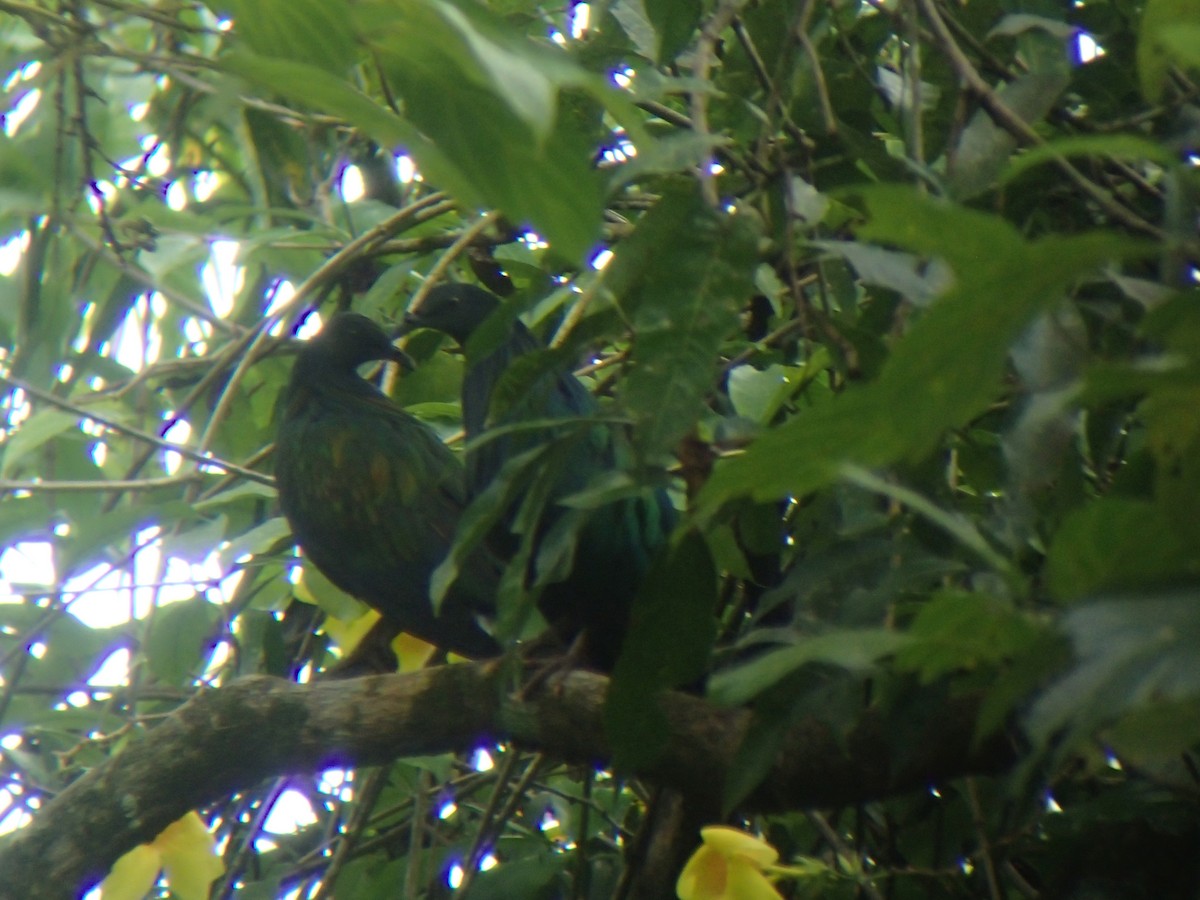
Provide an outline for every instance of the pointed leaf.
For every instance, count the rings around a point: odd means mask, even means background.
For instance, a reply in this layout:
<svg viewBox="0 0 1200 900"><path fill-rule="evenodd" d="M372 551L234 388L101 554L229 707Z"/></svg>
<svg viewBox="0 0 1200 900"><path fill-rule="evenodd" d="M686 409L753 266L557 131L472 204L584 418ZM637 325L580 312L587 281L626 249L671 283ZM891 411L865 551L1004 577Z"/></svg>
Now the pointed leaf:
<svg viewBox="0 0 1200 900"><path fill-rule="evenodd" d="M613 747L615 764L622 768L639 766L655 758L665 744L668 724L658 702L662 690L694 681L705 671L716 634L717 573L705 540L698 533L690 532L653 562L632 609L630 628L614 672L604 712L605 726Z"/></svg>
<svg viewBox="0 0 1200 900"><path fill-rule="evenodd" d="M861 191L872 215L859 234L917 251L943 254L955 272L956 285L917 320L898 343L876 382L856 387L809 410L756 440L743 455L721 462L698 498L698 511L708 515L729 498L748 495L762 501L806 493L832 481L844 461L870 468L924 455L944 432L981 413L998 394L1009 348L1038 311L1051 307L1077 278L1115 259L1151 253L1150 244L1101 233L1049 238L1027 245L1000 219L932 200L908 189L889 186Z"/></svg>

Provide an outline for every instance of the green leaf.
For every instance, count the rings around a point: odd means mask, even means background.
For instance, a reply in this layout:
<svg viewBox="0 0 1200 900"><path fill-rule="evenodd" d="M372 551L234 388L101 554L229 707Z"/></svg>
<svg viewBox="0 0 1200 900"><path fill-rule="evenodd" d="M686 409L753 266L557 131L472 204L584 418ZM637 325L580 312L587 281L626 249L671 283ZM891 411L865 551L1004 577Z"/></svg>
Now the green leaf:
<svg viewBox="0 0 1200 900"><path fill-rule="evenodd" d="M642 56L649 60L659 60L659 40L648 14L643 0L615 0L610 9L611 13Z"/></svg>
<svg viewBox="0 0 1200 900"><path fill-rule="evenodd" d="M273 501L277 495L273 487L256 482L244 481L197 502L192 506L197 512L210 513L229 505L247 501L256 503L262 501Z"/></svg>
<svg viewBox="0 0 1200 900"><path fill-rule="evenodd" d="M242 534L232 539L230 545L222 549L221 556L224 563L228 564L237 561L246 554L262 554L274 549L285 539L291 536L291 529L285 517L278 516L251 528Z"/></svg>
<svg viewBox="0 0 1200 900"><path fill-rule="evenodd" d="M1200 744L1200 699L1193 698L1188 700L1161 702L1152 701L1126 715L1104 734L1106 742L1121 759L1141 765L1170 763Z"/></svg>
<svg viewBox="0 0 1200 900"><path fill-rule="evenodd" d="M656 51L652 59L660 64L669 65L690 44L700 19L702 8L701 0L644 0L646 13L657 34Z"/></svg>
<svg viewBox="0 0 1200 900"><path fill-rule="evenodd" d="M738 415L765 425L779 408L781 394L791 391L788 381L789 374L795 374L796 370L775 365L759 370L744 364L733 369L728 375L728 391L730 400Z"/></svg>
<svg viewBox="0 0 1200 900"><path fill-rule="evenodd" d="M473 205L486 204L500 209L515 222L534 226L569 260L581 260L598 238L602 211L601 180L591 164L602 104L615 108L623 105L608 84L579 68L556 47L534 44L480 7L460 7L434 0L411 0L402 4L365 4L357 14L360 27L404 101L406 118L437 147L441 164L452 165L454 172L429 170L421 146L407 141L410 150L431 179ZM567 90L591 98L581 116L572 116Z"/></svg>
<svg viewBox="0 0 1200 900"><path fill-rule="evenodd" d="M315 565L305 564L302 579L296 586L296 593L299 598L313 603L329 616L344 621L351 621L364 614L364 604L334 585Z"/></svg>
<svg viewBox="0 0 1200 900"><path fill-rule="evenodd" d="M722 811L728 814L762 782L776 761L780 749L791 725L790 704L785 705L779 702L769 705L758 702L743 740L724 786L724 794L722 798Z"/></svg>
<svg viewBox="0 0 1200 900"><path fill-rule="evenodd" d="M963 546L971 551L997 571L1005 575L1013 575L1011 564L992 547L969 518L943 509L915 491L882 479L853 464L847 464L841 468L841 475L845 480L866 490L877 492L904 504L943 530Z"/></svg>
<svg viewBox="0 0 1200 900"><path fill-rule="evenodd" d="M619 768L635 768L653 760L664 747L668 733L666 719L659 705L661 690L692 682L704 674L716 633L717 573L706 542L697 532L689 532L653 561L633 606L629 631L616 666L604 710L605 728L613 747L614 763Z"/></svg>
<svg viewBox="0 0 1200 900"><path fill-rule="evenodd" d="M989 111L980 108L963 131L953 155L947 179L952 195L961 200L971 199L993 185L1017 147L1017 140L1011 133L994 122ZM1068 72L1037 72L1025 72L999 92L998 99L1026 123L1037 123L1048 113L1071 80Z"/></svg>
<svg viewBox="0 0 1200 900"><path fill-rule="evenodd" d="M634 440L644 456L652 458L670 449L692 427L716 381L719 347L736 323L736 315L753 291L752 273L756 257L756 230L747 214L723 214L710 209L692 184L668 192L642 219L633 235L620 247L606 279L635 328L630 371L622 383L621 399L639 421Z"/></svg>
<svg viewBox="0 0 1200 900"><path fill-rule="evenodd" d="M929 262L913 255L855 241L813 241L813 246L842 258L851 266L864 283L894 290L913 303L923 306L952 287L953 276L940 261Z"/></svg>
<svg viewBox="0 0 1200 900"><path fill-rule="evenodd" d="M1110 497L1092 503L1073 513L1058 530L1048 552L1046 579L1053 594L1063 600L1074 600L1103 589L1131 588L1170 581L1183 575L1200 575L1200 560L1192 547L1163 513L1159 506L1149 501Z"/></svg>
<svg viewBox="0 0 1200 900"><path fill-rule="evenodd" d="M997 36L1015 36L1031 29L1042 30L1061 41L1068 41L1075 37L1078 32L1078 27L1059 20L1051 19L1042 16L1020 13L1009 13L987 35L988 39Z"/></svg>
<svg viewBox="0 0 1200 900"><path fill-rule="evenodd" d="M795 645L771 651L746 664L717 674L710 680L709 695L714 702L734 707L746 703L801 667L813 663L825 663L853 671L862 671L873 667L879 660L900 650L912 641L907 635L881 629L835 631L813 637L801 638Z"/></svg>
<svg viewBox="0 0 1200 900"><path fill-rule="evenodd" d="M1015 610L1010 603L991 597L961 592L946 592L938 595L923 605L907 634L914 640L897 654L896 668L918 672L923 682L928 683L948 674L1000 662L1023 651L1040 633L1033 621Z"/></svg>
<svg viewBox="0 0 1200 900"><path fill-rule="evenodd" d="M1072 739L1083 738L1101 724L1116 722L1125 714L1138 714L1162 702L1184 701L1194 704L1200 696L1200 600L1193 591L1148 599L1144 598L1107 600L1079 607L1066 615L1061 626L1074 645L1077 661L1073 670L1044 693L1028 714L1030 736L1043 745L1065 728Z"/></svg>
<svg viewBox="0 0 1200 900"><path fill-rule="evenodd" d="M1124 160L1147 160L1163 166L1173 165L1175 158L1163 145L1132 134L1089 134L1072 136L1051 141L1026 149L1012 159L999 177L998 184L1006 184L1033 167L1062 158L1085 156L1101 156Z"/></svg>
<svg viewBox="0 0 1200 900"><path fill-rule="evenodd" d="M697 499L697 512L706 517L735 496L766 500L804 494L832 481L846 461L870 468L924 456L948 428L959 426L984 411L999 393L1008 350L1034 315L1060 301L1064 291L1078 278L1114 259L1147 254L1151 246L1114 235L1096 233L1023 243L1003 220L930 199L907 188L883 186L861 190L872 217L858 230L862 236L915 251L944 255L954 271L956 285L912 324L906 336L896 344L877 381L851 389L760 437L741 455L721 462Z"/></svg>
<svg viewBox="0 0 1200 900"><path fill-rule="evenodd" d="M0 655L9 661L25 653L32 644L43 644L45 652L38 656L30 653L25 663L20 683L23 687L63 688L84 683L92 676L101 662L120 645L129 643L123 629L91 629L71 615L46 609L30 603L0 603ZM7 717L4 723L6 728L14 726Z"/></svg>
<svg viewBox="0 0 1200 900"><path fill-rule="evenodd" d="M1170 66L1179 63L1194 66L1200 64L1200 3L1195 0L1147 0L1138 32L1136 58L1139 81L1143 95L1150 104L1159 102L1166 84Z"/></svg>
<svg viewBox="0 0 1200 900"><path fill-rule="evenodd" d="M155 610L149 624L149 631L144 647L150 672L162 683L173 686L187 685L200 674L198 670L212 644L216 630L224 618L223 609L201 597L196 597L190 600L168 604Z"/></svg>
<svg viewBox="0 0 1200 900"><path fill-rule="evenodd" d="M341 79L315 66L305 63L261 56L245 51L236 51L220 59L221 67L252 82L268 88L292 100L333 115L341 116L359 126L369 135L389 146L409 145L422 146L423 142L418 132L402 119ZM436 159L431 161L437 167Z"/></svg>
<svg viewBox="0 0 1200 900"><path fill-rule="evenodd" d="M3 460L0 464L0 476L11 477L17 470L17 466L23 458L73 427L78 425L79 417L72 413L53 408L39 410L24 422L8 437L3 446Z"/></svg>
<svg viewBox="0 0 1200 900"><path fill-rule="evenodd" d="M272 57L313 64L334 75L342 75L360 53L350 22L350 8L346 0L227 0L232 10L237 35L258 55Z"/></svg>
<svg viewBox="0 0 1200 900"><path fill-rule="evenodd" d="M562 854L546 854L538 857L513 860L482 873L474 880L464 895L464 900L505 900L517 897L533 900L552 900L565 896L566 888L564 871L569 859Z"/></svg>

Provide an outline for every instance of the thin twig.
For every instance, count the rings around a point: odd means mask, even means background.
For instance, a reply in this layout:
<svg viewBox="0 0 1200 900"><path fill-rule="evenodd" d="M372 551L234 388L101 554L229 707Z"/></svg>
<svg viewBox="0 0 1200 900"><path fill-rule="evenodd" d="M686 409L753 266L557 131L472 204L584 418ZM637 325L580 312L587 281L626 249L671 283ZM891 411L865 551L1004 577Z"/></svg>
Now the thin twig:
<svg viewBox="0 0 1200 900"><path fill-rule="evenodd" d="M170 477L103 481L25 481L6 479L0 479L0 492L15 492L22 491L31 493L46 492L75 492L146 491L185 485L193 483L202 477L201 473L193 472L188 474Z"/></svg>
<svg viewBox="0 0 1200 900"><path fill-rule="evenodd" d="M430 270L425 279L418 287L410 299L408 311L412 312L420 309L425 297L433 287L441 281L455 259L480 237L487 227L499 219L499 212L492 211L482 215L473 223L462 231Z"/></svg>
<svg viewBox="0 0 1200 900"><path fill-rule="evenodd" d="M418 864L425 829L424 822L424 803L426 792L430 790L431 774L426 770L420 770L417 774L416 784L412 793L413 808L410 824L410 831L408 849L408 857L403 888L403 897L407 900L416 900L419 893L419 881L422 867Z"/></svg>
<svg viewBox="0 0 1200 900"><path fill-rule="evenodd" d="M805 0L795 31L796 38L804 50L812 69L824 126L828 135L835 135L838 130L837 120L829 93L828 86L819 57L808 33L808 27L815 5L815 0Z"/></svg>
<svg viewBox="0 0 1200 900"><path fill-rule="evenodd" d="M862 870L856 852L844 842L841 837L822 814L814 810L805 810L805 817L813 824L832 848L837 856L847 861L851 866L853 871L863 875L858 881L859 888L872 900L884 900L883 896Z"/></svg>
<svg viewBox="0 0 1200 900"><path fill-rule="evenodd" d="M980 844L980 849L990 897L994 900L1002 900L1003 895L1000 890L993 853L992 845L986 829L986 822L979 796L976 779L968 777L966 781L968 798L973 824L976 830Z"/></svg>
<svg viewBox="0 0 1200 900"><path fill-rule="evenodd" d="M718 40L722 31L730 25L747 0L722 0L715 12L704 24L693 55L692 73L698 84L707 83ZM693 90L690 95L690 104L692 127L696 134L707 141L711 138L707 116L707 93L703 90ZM719 203L719 197L713 173L706 161L700 165L699 178L704 198L714 209Z"/></svg>
<svg viewBox="0 0 1200 900"><path fill-rule="evenodd" d="M979 73L957 44L932 0L917 0L933 31L936 41L949 60L957 75L978 98L998 124L1020 141L1034 146L1046 143L1027 122L1013 111ZM1056 154L1053 159L1062 171L1112 218L1132 229L1162 240L1167 236L1164 231L1112 199L1108 193L1087 178L1066 158Z"/></svg>
<svg viewBox="0 0 1200 900"><path fill-rule="evenodd" d="M498 821L503 823L504 819L497 816L501 799L508 787L508 782L521 755L514 749L510 748L495 772L493 788L481 814L477 830L463 864L463 880L459 887L462 892L466 893L477 872L480 859L487 841L494 833L493 824Z"/></svg>
<svg viewBox="0 0 1200 900"><path fill-rule="evenodd" d="M321 885L313 900L323 900L333 897L338 874L352 857L351 855L364 831L369 817L374 810L375 805L387 783L390 767L383 767L371 771L365 778L358 790L352 814L344 830L342 839L338 843L321 878Z"/></svg>
<svg viewBox="0 0 1200 900"><path fill-rule="evenodd" d="M115 421L37 388L19 379L0 374L0 383L23 391L30 396L59 408L95 422L107 428L138 440L179 454L193 461L232 473L268 486L274 486L274 478L213 456L203 454L183 445L174 443L144 431ZM105 482L104 486L111 490L113 482Z"/></svg>

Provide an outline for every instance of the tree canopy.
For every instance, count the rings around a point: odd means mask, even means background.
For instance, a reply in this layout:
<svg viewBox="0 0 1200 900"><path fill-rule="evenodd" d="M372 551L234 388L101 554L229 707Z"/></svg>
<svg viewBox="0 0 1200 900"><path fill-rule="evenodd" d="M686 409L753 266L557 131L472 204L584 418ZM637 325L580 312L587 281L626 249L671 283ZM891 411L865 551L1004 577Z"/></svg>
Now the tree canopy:
<svg viewBox="0 0 1200 900"><path fill-rule="evenodd" d="M105 878L104 897L670 897L1194 897L1200 886L1200 266L1199 5L1193 0L830 0L618 0L560 5L474 0L0 0L0 412L0 898L77 898ZM429 329L405 337L415 370L368 374L461 453L463 367L498 346L518 316L540 340L492 385L491 418L535 435L467 508L431 587L436 603L500 520L515 524L490 630L510 652L496 661L448 661L401 635L398 672L337 679L330 672L375 620L297 553L273 485L276 404L301 341L345 307L392 328L438 283L479 283L503 302L463 347ZM614 501L668 495L680 518L631 598L630 627L612 673L530 671L517 654L543 631L537 595L587 556ZM574 371L598 403L553 425L512 416L540 378ZM556 493L571 446L601 427L612 436L611 469Z"/></svg>

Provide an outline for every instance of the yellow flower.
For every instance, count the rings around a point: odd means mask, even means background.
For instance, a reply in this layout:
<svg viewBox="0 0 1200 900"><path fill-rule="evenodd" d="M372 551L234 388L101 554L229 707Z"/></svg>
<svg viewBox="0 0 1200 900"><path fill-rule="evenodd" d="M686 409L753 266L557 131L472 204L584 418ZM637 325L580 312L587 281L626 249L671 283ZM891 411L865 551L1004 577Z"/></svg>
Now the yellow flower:
<svg viewBox="0 0 1200 900"><path fill-rule="evenodd" d="M328 615L322 629L338 646L344 659L349 656L381 617L377 611L369 609L361 616L352 620L342 620ZM400 672L409 672L421 669L438 648L402 631L391 643L391 647L397 658Z"/></svg>
<svg viewBox="0 0 1200 900"><path fill-rule="evenodd" d="M778 853L771 845L749 833L726 826L709 826L701 829L702 845L690 858L679 877L676 889L679 900L781 900L781 896L764 872L778 861Z"/></svg>
<svg viewBox="0 0 1200 900"><path fill-rule="evenodd" d="M119 859L101 885L101 900L140 900L150 891L162 870L174 896L183 900L207 900L210 886L224 871L223 863L216 853L213 839L197 813L193 811L165 828L152 842L137 847Z"/></svg>

